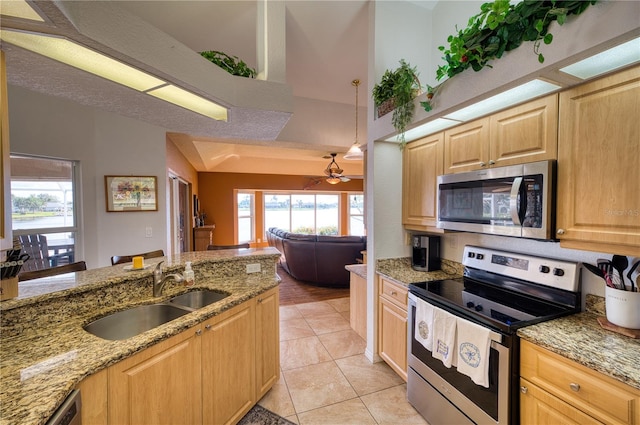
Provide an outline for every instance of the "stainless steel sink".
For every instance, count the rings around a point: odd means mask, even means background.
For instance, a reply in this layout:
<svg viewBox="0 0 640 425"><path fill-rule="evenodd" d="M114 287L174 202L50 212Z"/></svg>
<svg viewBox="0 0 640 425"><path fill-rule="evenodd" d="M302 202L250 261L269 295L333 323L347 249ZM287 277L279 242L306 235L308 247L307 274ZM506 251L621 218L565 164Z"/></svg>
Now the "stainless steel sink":
<svg viewBox="0 0 640 425"><path fill-rule="evenodd" d="M85 326L84 329L94 335L107 340L121 340L129 338L173 320L191 312L192 311L168 304L154 304L134 307L130 309L117 312L94 321Z"/></svg>
<svg viewBox="0 0 640 425"><path fill-rule="evenodd" d="M208 290L196 290L179 295L170 299L169 302L192 309L198 309L226 298L229 294Z"/></svg>

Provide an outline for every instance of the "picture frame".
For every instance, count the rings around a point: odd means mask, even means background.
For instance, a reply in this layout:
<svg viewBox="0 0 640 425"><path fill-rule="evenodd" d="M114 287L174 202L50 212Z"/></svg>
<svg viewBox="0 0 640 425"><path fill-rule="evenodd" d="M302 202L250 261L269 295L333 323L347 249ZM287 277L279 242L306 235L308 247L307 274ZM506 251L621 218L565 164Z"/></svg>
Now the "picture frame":
<svg viewBox="0 0 640 425"><path fill-rule="evenodd" d="M123 176L105 175L106 212L125 212L154 211L158 211L157 192L157 176Z"/></svg>

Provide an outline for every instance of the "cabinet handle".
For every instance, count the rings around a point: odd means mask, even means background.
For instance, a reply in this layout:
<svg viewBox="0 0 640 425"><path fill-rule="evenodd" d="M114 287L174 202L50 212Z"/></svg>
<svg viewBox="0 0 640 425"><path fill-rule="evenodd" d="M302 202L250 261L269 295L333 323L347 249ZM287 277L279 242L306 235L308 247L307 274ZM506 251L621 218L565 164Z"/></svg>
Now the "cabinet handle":
<svg viewBox="0 0 640 425"><path fill-rule="evenodd" d="M527 394L528 392L528 388L525 386L521 386L520 388L520 392L523 394Z"/></svg>
<svg viewBox="0 0 640 425"><path fill-rule="evenodd" d="M576 383L570 383L569 386L573 391L578 392L580 389L580 385Z"/></svg>
<svg viewBox="0 0 640 425"><path fill-rule="evenodd" d="M480 167L485 167L487 164L485 162L481 162L479 163Z"/></svg>
<svg viewBox="0 0 640 425"><path fill-rule="evenodd" d="M201 329L197 329L199 330L196 330L195 334L197 335L195 336L200 336L202 334L202 330Z"/></svg>
<svg viewBox="0 0 640 425"><path fill-rule="evenodd" d="M396 294L397 296L397 292L395 291L391 291L391 295L395 296Z"/></svg>
<svg viewBox="0 0 640 425"><path fill-rule="evenodd" d="M205 328L207 331L211 330L212 326L211 324L207 324L205 327Z"/></svg>
<svg viewBox="0 0 640 425"><path fill-rule="evenodd" d="M262 298L258 298L257 302L260 303L264 302L263 301L263 299Z"/></svg>
<svg viewBox="0 0 640 425"><path fill-rule="evenodd" d="M558 229L556 233L559 235L561 235L565 234L565 230L563 229Z"/></svg>
<svg viewBox="0 0 640 425"><path fill-rule="evenodd" d="M496 162L494 160L490 160L489 163L489 165L495 165Z"/></svg>

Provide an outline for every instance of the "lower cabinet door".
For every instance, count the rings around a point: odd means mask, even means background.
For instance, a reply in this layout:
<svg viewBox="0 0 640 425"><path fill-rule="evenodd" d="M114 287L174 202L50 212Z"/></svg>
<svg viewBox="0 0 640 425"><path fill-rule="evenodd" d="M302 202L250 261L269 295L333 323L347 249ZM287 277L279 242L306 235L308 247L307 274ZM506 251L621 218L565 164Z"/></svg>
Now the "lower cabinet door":
<svg viewBox="0 0 640 425"><path fill-rule="evenodd" d="M263 397L274 384L278 381L280 373L279 348L279 288L276 287L262 294L258 295L256 305L256 401Z"/></svg>
<svg viewBox="0 0 640 425"><path fill-rule="evenodd" d="M109 368L109 386L108 395L109 423L121 425L134 424L202 424L201 371L201 337L197 336L195 329L190 329L122 361Z"/></svg>
<svg viewBox="0 0 640 425"><path fill-rule="evenodd" d="M406 382L407 378L407 311L402 309L381 295L379 299L379 354Z"/></svg>
<svg viewBox="0 0 640 425"><path fill-rule="evenodd" d="M225 424L235 424L247 413L256 402L255 375L255 298L221 314L204 323L204 328L202 338L202 369L203 423L220 425ZM183 421L175 423L186 423Z"/></svg>

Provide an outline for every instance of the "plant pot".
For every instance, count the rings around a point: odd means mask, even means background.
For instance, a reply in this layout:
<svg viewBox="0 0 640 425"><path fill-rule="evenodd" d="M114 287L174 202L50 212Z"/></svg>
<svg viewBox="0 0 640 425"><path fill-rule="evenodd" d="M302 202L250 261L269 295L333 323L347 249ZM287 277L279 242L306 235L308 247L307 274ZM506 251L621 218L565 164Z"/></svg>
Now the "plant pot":
<svg viewBox="0 0 640 425"><path fill-rule="evenodd" d="M377 107L377 117L379 118L387 114L395 109L395 98L390 98L385 101Z"/></svg>

